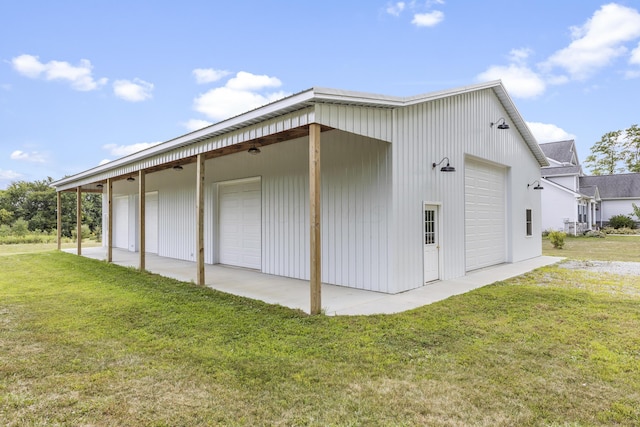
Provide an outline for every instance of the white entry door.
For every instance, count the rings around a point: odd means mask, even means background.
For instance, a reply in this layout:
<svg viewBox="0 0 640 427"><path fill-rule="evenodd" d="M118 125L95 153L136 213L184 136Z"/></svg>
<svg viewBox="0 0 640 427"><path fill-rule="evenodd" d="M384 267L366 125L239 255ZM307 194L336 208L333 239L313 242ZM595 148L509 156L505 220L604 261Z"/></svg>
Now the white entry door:
<svg viewBox="0 0 640 427"><path fill-rule="evenodd" d="M439 230L438 207L434 205L424 205L424 224L423 228L424 234L424 282L426 283L439 279Z"/></svg>

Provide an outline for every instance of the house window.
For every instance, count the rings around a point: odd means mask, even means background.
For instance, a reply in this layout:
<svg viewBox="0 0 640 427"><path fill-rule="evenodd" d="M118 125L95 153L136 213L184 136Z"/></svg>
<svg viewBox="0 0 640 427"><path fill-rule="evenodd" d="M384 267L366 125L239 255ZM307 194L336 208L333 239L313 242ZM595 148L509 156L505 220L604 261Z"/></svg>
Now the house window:
<svg viewBox="0 0 640 427"><path fill-rule="evenodd" d="M532 210L530 209L526 209L526 236L532 236Z"/></svg>

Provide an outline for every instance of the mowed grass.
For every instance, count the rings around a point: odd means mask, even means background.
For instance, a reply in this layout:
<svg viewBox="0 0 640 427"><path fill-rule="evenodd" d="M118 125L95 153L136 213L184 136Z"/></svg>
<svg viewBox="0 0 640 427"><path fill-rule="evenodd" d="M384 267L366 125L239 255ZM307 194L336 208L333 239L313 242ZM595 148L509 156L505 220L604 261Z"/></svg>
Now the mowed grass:
<svg viewBox="0 0 640 427"><path fill-rule="evenodd" d="M0 244L0 256L39 252L51 251L57 249L57 243L42 243L26 244L20 243L22 244ZM82 247L92 247L101 246L101 242L91 241L83 241ZM77 243L73 242L74 243L62 243L62 249L66 249L77 248Z"/></svg>
<svg viewBox="0 0 640 427"><path fill-rule="evenodd" d="M85 425L178 426L221 425L397 426L408 425L451 426L635 426L640 424L640 283L639 277L596 274L553 266L398 315L358 317L309 317L299 312L213 291L170 279L64 253L48 252L0 257L0 425L15 426Z"/></svg>
<svg viewBox="0 0 640 427"><path fill-rule="evenodd" d="M640 262L640 235L630 235L616 236L610 235L605 238L569 237L565 238L565 245L563 249L555 249L547 238L542 240L543 255L560 256L581 260L619 261Z"/></svg>

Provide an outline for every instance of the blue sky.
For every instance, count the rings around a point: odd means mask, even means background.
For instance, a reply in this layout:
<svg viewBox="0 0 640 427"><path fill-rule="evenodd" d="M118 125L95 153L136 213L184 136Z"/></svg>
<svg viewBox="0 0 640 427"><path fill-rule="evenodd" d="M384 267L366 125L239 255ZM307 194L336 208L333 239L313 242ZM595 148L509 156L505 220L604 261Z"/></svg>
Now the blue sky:
<svg viewBox="0 0 640 427"><path fill-rule="evenodd" d="M604 133L640 123L640 0L622 0L612 3L588 0L512 0L350 1L346 0L304 1L145 1L1 0L0 5L0 190L14 180L58 179L183 134L274 100L316 86L400 96L409 96L501 78L514 101L540 143L574 137L582 161Z"/></svg>

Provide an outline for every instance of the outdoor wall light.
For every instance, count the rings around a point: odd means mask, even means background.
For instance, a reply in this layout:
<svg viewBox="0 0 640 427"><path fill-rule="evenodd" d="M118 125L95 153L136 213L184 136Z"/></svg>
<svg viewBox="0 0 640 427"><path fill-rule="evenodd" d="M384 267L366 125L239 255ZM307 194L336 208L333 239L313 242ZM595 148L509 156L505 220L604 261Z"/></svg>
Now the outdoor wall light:
<svg viewBox="0 0 640 427"><path fill-rule="evenodd" d="M441 164L446 160L447 161L446 166L444 166L439 170L442 172L455 172L455 168L451 166L450 167L449 159L448 157L444 157L440 162L436 163L432 163L432 169L434 169Z"/></svg>
<svg viewBox="0 0 640 427"><path fill-rule="evenodd" d="M174 167L173 165L173 170L178 171L182 171L183 169L184 168L180 165L175 165Z"/></svg>
<svg viewBox="0 0 640 427"><path fill-rule="evenodd" d="M541 186L539 180L536 180L529 184L527 184L527 188L531 187L532 185L534 190L542 190L545 188ZM534 186L533 185L537 183L538 184Z"/></svg>
<svg viewBox="0 0 640 427"><path fill-rule="evenodd" d="M260 153L262 151L258 148L257 148L255 144L248 150L248 152L249 154L256 155Z"/></svg>
<svg viewBox="0 0 640 427"><path fill-rule="evenodd" d="M506 122L506 121L503 116L496 121L497 122L492 122L490 123L490 127L492 127L497 124L497 128L502 130L509 129L510 127ZM502 121L502 123L499 122Z"/></svg>
<svg viewBox="0 0 640 427"><path fill-rule="evenodd" d="M103 188L103 184L99 183L96 185L96 187L101 189Z"/></svg>
<svg viewBox="0 0 640 427"><path fill-rule="evenodd" d="M127 181L130 182L134 182L135 180L135 178L134 178L130 176L130 177L127 178Z"/></svg>

